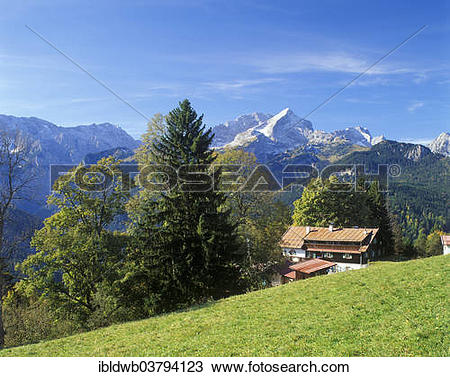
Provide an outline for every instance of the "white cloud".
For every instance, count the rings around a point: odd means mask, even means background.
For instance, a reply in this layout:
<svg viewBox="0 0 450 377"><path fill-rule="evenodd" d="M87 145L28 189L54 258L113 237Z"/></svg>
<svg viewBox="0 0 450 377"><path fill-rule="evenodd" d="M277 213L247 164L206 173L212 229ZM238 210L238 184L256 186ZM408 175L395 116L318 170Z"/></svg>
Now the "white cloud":
<svg viewBox="0 0 450 377"><path fill-rule="evenodd" d="M365 71L376 59L370 59L341 52L336 53L319 53L281 54L275 54L251 60L250 63L258 67L260 71L267 73L293 73L311 71L344 72L342 73L360 73ZM418 70L407 67L400 67L382 62L369 70L366 74L391 74L414 73Z"/></svg>
<svg viewBox="0 0 450 377"><path fill-rule="evenodd" d="M231 81L227 81L207 82L203 84L206 86L218 90L224 91L236 89L241 89L247 87L256 86L276 82L283 81L278 78L263 78L261 79L237 80Z"/></svg>
<svg viewBox="0 0 450 377"><path fill-rule="evenodd" d="M418 109L424 106L424 102L417 101L415 102L408 107L407 110L410 112L414 112Z"/></svg>
<svg viewBox="0 0 450 377"><path fill-rule="evenodd" d="M368 86L372 86L376 85L383 86L392 85L395 81L396 80L390 78L378 76L374 77L375 76L362 76L360 79L352 83L352 85L365 87ZM343 85L345 84L343 81Z"/></svg>
<svg viewBox="0 0 450 377"><path fill-rule="evenodd" d="M56 53L52 55L32 55L28 56L24 55L10 55L0 54L0 66L4 69L23 69L36 70L36 69L48 71L55 71L72 72L77 70L78 68L74 67L73 64L67 61L65 64L61 63L61 56L58 56ZM89 69L93 69L93 66L89 64Z"/></svg>
<svg viewBox="0 0 450 377"><path fill-rule="evenodd" d="M68 101L71 103L90 103L94 102L107 101L111 99L113 97L81 97L79 98L72 98Z"/></svg>
<svg viewBox="0 0 450 377"><path fill-rule="evenodd" d="M408 138L404 139L400 139L399 142L410 143L414 144L418 144L422 145L427 146L433 141L433 139L429 139L417 138L418 139L411 138Z"/></svg>
<svg viewBox="0 0 450 377"><path fill-rule="evenodd" d="M417 73L414 78L413 81L414 83L419 84L425 81L429 77L424 73Z"/></svg>
<svg viewBox="0 0 450 377"><path fill-rule="evenodd" d="M374 104L379 104L384 105L389 103L387 101L377 100L368 99L364 97L358 98L350 97L352 98L346 98L345 101L351 103L355 103Z"/></svg>

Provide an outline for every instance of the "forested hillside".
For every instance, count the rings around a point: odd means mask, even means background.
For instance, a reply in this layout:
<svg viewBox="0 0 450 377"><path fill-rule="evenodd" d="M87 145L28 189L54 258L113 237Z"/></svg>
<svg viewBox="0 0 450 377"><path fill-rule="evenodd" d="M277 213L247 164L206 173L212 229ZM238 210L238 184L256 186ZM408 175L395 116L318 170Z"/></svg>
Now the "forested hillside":
<svg viewBox="0 0 450 377"><path fill-rule="evenodd" d="M376 171L378 164L398 164L401 169L400 175L396 177L390 177L389 195L390 201L390 207L404 235L411 240L416 239L421 231L426 234L436 229L446 231L450 230L450 215L449 211L450 189L450 159L434 154L427 148L419 145L400 143L392 141L385 141L374 146L369 151L354 152L339 160L339 163L350 164L364 164L371 172Z"/></svg>

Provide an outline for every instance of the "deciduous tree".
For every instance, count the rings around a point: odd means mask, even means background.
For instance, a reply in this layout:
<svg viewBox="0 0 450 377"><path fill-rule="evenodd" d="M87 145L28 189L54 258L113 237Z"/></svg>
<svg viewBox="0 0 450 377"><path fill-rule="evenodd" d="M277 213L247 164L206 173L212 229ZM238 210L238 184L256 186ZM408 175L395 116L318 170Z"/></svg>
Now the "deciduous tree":
<svg viewBox="0 0 450 377"><path fill-rule="evenodd" d="M49 196L48 204L57 208L57 212L45 220L43 228L36 232L31 243L37 252L18 265L18 269L26 277L16 286L19 291L30 295L37 294L51 302L56 310L72 313L77 321L84 322L100 307L96 299L100 287L106 285L112 289L119 278L126 248L126 235L113 230L115 220L124 213L124 204L127 196L122 192L118 170L118 163L111 158L100 160L97 164L85 170L81 165L69 174L60 177L53 187L54 193Z"/></svg>
<svg viewBox="0 0 450 377"><path fill-rule="evenodd" d="M16 202L27 197L27 192L34 178L34 174L29 160L30 146L29 142L18 134L8 134L4 132L0 134L0 348L4 347L4 331L2 311L2 298L5 293L7 284L11 280L9 270L10 264L6 257L5 236L5 226L11 218L11 211L14 207Z"/></svg>
<svg viewBox="0 0 450 377"><path fill-rule="evenodd" d="M228 149L218 155L214 163L217 166L240 166L239 177L235 183L227 185L225 206L230 212L232 221L237 225L237 231L241 246L245 252L245 261L242 275L248 282L250 289L260 288L267 285L270 278L273 273L273 267L277 265L282 258L282 251L278 244L281 237L291 222L291 209L280 200L280 193L276 191L247 191L241 188L246 187L254 187L253 183L245 186L246 180L251 179L251 174L257 166L256 157L252 154L239 149Z"/></svg>
<svg viewBox="0 0 450 377"><path fill-rule="evenodd" d="M390 216L387 206L386 199L378 190L377 184L373 183L366 189L362 187L362 183L358 183L357 190L348 188L352 186L344 186L337 178L332 176L329 180L320 178L312 180L304 190L301 198L294 202L294 210L293 219L295 225L326 226L333 224L337 226L348 227L358 226L361 227L374 227L379 228L379 238L381 250L384 255L392 255L394 243Z"/></svg>

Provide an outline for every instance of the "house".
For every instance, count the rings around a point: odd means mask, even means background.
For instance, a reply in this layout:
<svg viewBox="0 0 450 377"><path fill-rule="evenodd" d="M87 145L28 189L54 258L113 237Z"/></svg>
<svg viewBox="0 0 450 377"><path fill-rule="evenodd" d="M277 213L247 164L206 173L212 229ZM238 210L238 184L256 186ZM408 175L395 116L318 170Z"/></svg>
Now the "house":
<svg viewBox="0 0 450 377"><path fill-rule="evenodd" d="M443 255L450 254L450 235L443 235L441 236L441 240L443 247Z"/></svg>
<svg viewBox="0 0 450 377"><path fill-rule="evenodd" d="M297 226L291 226L282 237L280 245L288 259L294 263L315 259L336 264L327 270L342 271L367 267L369 260L376 260L380 255L380 251L377 247L377 238L378 228L336 228L331 225L327 227Z"/></svg>

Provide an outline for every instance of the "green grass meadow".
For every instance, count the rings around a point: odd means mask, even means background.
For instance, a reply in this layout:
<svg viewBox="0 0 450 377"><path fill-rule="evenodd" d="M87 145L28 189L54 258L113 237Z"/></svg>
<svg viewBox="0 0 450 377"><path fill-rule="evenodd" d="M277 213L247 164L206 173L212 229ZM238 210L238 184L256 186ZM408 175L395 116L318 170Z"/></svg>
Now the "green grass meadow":
<svg viewBox="0 0 450 377"><path fill-rule="evenodd" d="M449 288L450 256L439 256L430 258L398 263L390 262L377 262L366 269L318 277L277 287L233 297L184 311L114 326L65 338L0 351L1 356L217 356L449 356Z"/></svg>

